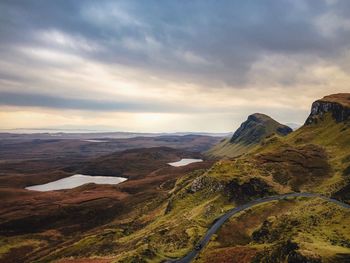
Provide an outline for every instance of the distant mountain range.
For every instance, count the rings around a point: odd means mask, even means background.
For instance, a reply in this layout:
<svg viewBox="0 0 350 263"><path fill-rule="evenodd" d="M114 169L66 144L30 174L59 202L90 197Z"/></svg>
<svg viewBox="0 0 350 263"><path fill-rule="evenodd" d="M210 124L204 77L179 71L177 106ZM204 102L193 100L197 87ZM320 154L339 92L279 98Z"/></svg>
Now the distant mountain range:
<svg viewBox="0 0 350 263"><path fill-rule="evenodd" d="M145 137L170 136L200 135L205 136L224 137L229 135L231 133L221 133L199 132L158 132L153 133L133 132L117 132L111 131L111 132L91 130L77 129L47 129L43 128L33 129L17 128L19 129L0 129L0 136L5 138L6 134L17 134L33 138L37 138L58 137L62 139L68 139L72 138L77 139L79 138L84 139L94 139L109 138L118 139L122 138Z"/></svg>

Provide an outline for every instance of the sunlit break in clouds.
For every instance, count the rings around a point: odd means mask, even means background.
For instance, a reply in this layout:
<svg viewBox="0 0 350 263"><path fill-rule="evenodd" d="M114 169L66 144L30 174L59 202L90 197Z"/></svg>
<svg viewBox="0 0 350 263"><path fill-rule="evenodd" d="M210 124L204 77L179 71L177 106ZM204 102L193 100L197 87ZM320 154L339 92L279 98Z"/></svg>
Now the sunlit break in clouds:
<svg viewBox="0 0 350 263"><path fill-rule="evenodd" d="M302 123L308 113L311 102L327 94L350 91L350 1L311 1L294 0L218 1L211 0L185 1L79 1L1 0L0 5L0 129L27 128L53 128L68 127L86 129L157 132L192 131L224 132L233 131L250 113L263 112L283 123Z"/></svg>

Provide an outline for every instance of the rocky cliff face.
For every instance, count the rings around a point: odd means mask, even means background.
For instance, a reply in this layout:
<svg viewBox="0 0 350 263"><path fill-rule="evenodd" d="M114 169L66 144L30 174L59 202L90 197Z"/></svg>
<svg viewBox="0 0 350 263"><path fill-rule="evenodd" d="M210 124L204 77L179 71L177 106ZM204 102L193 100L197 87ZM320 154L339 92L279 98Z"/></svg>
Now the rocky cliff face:
<svg viewBox="0 0 350 263"><path fill-rule="evenodd" d="M323 99L315 101L312 105L311 112L305 123L305 125L315 124L323 120L325 115L328 113L330 113L336 122L344 122L350 120L350 93L344 93L340 94L336 94L324 97Z"/></svg>

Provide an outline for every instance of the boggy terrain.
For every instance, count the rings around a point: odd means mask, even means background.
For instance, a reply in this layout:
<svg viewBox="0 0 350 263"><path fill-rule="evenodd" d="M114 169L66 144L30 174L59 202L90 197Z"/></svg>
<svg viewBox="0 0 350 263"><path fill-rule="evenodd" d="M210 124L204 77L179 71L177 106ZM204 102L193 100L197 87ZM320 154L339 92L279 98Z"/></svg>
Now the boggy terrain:
<svg viewBox="0 0 350 263"><path fill-rule="evenodd" d="M97 164L100 158L107 158L111 155L114 162L117 158L122 165L122 160L133 153L126 153L119 159L118 153L128 150L134 149L160 147L169 147L187 152L201 152L207 150L218 142L221 138L217 137L193 135L177 136L143 137L126 138L126 139L101 138L97 137L100 141L96 142L87 141L83 138L91 138L84 134L82 138L75 134L73 138L63 139L52 139L50 135L44 134L29 135L23 134L0 134L0 187L14 187L23 188L28 185L39 184L56 180L67 176L71 174L75 171L84 169L92 163ZM104 166L108 166L108 162L104 162ZM90 168L89 172L94 173ZM117 172L114 170L113 175Z"/></svg>
<svg viewBox="0 0 350 263"><path fill-rule="evenodd" d="M142 167L148 172L138 175L134 172L141 167L133 152L123 152L126 162L112 161L122 158L119 153L100 157L78 166L70 165L59 171L65 173L86 171L95 174L115 172L119 177L123 172L131 179L117 186L86 185L75 189L44 193L32 193L21 189L22 198L10 191L2 194L8 201L5 216L1 212L2 232L0 256L4 262L18 261L55 262L158 262L180 258L191 251L215 220L231 208L261 197L287 193L295 191L320 193L350 203L349 191L350 179L350 122L349 118L350 94L334 94L313 103L310 116L302 127L288 135L275 133L263 134L255 144L237 155L231 152L226 156L221 155L226 151L220 151L220 157L215 156L218 146L210 154L215 159L178 168L167 166L152 170L151 163L163 159L168 160L167 156L181 158L191 156L191 153L160 148L149 154L150 150L141 151L144 157ZM349 210L316 198L296 198L261 204L251 208L231 218L212 239L208 246L203 249L196 261L205 262L349 262L350 252ZM35 214L44 203L44 198L51 198L63 217L51 220L43 219L36 229L30 230L38 218ZM66 205L63 201L65 197L73 199L81 197L79 205ZM25 199L28 204L27 216L17 215L23 213L21 206ZM98 199L91 201L95 206L84 200L90 196L98 195ZM31 218L30 222L22 221L27 228L20 229L20 220ZM131 165L123 169L123 162ZM19 203L10 203L17 199ZM21 254L22 258L13 256ZM158 156L159 149L163 153Z"/></svg>
<svg viewBox="0 0 350 263"><path fill-rule="evenodd" d="M350 258L349 255L349 218L350 212L346 209L320 199L314 199L298 198L271 202L258 205L242 212L230 219L217 233L210 244L205 248L200 257L194 262L300 262L348 262Z"/></svg>
<svg viewBox="0 0 350 263"><path fill-rule="evenodd" d="M122 151L129 149L159 147L169 147L177 149L181 149L193 152L202 152L207 150L223 139L220 137L197 135L192 134L179 136L173 135L167 135L147 137L143 137L139 136L130 138L121 138L107 137L114 135L102 134L106 137L100 137L96 135L88 137L86 134L81 134L66 136L58 136L54 134L14 134L0 133L0 160L8 162L18 162L24 160L50 160L52 163L56 158L60 161L75 163L77 161ZM22 169L22 165L17 165L18 169Z"/></svg>
<svg viewBox="0 0 350 263"><path fill-rule="evenodd" d="M2 202L0 208L0 248L0 262L29 262L36 261L47 254L63 245L73 242L83 234L98 229L111 222L116 225L120 224L129 229L142 227L136 224L123 222L136 209L140 209L141 213L147 212L168 196L168 192L173 186L177 178L193 170L209 168L213 161L206 161L175 168L166 163L177 161L183 158L202 158L200 153L166 147L132 149L100 156L88 158L81 157L77 163L63 159L55 160L57 152L53 148L51 156L45 156L46 159L42 159L37 156L37 152L33 152L32 158L14 162L2 159L0 183L1 181L0 194ZM56 191L42 192L31 191L23 189L25 186L45 183L77 173L82 173L92 175L103 175L118 176L128 178L128 180L118 185L102 185L88 184L72 189ZM176 139L181 147L182 138ZM192 143L186 138L187 143ZM173 144L175 139L171 139Z"/></svg>

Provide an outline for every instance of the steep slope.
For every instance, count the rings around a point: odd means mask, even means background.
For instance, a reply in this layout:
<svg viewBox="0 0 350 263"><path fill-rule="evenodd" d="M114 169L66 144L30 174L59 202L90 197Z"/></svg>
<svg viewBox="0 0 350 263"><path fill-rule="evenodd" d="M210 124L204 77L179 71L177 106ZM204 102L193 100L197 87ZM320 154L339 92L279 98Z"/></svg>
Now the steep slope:
<svg viewBox="0 0 350 263"><path fill-rule="evenodd" d="M230 139L226 139L221 142L215 146L207 152L208 155L214 157L234 157L242 154L247 152L256 146L264 139L275 134L280 136L284 136L292 132L291 128L285 125L279 123L270 117L264 114L256 113L249 116L247 120L243 122Z"/></svg>
<svg viewBox="0 0 350 263"><path fill-rule="evenodd" d="M349 202L345 197L349 170L350 129L348 118L338 121L333 110L326 110L317 115L319 122L307 124L287 136L272 136L265 138L247 154L233 159L218 161L208 170L179 179L175 187L170 193L168 201L164 207L164 214L160 211L152 224L129 236L126 242L138 242L139 245L126 255L119 255L115 257L126 262L145 259L155 262L171 257L178 257L191 250L215 219L231 207L267 195L298 191L310 191L332 196L338 193L340 197ZM199 262L222 262L230 258L230 262L286 262L291 255L306 262L339 262L350 257L349 241L350 233L347 228L348 221L341 221L348 217L349 212L335 207L316 199L300 200L268 204L270 210L254 208L254 214L248 211L249 221L241 221L225 231L229 234L220 249L205 251ZM330 103L338 104L339 95L327 97ZM147 242L140 241L143 236L150 236ZM284 211L279 209L279 206L288 206ZM347 106L342 103L343 107L342 111L347 111ZM223 255L228 255L224 260L219 259ZM263 223L265 217L271 223ZM344 101L345 94L339 100ZM232 256L239 256L235 261ZM311 112L315 112L313 104Z"/></svg>
<svg viewBox="0 0 350 263"><path fill-rule="evenodd" d="M325 193L332 193L346 183L348 179L342 175L349 168L350 156L350 102L350 94L337 94L327 96L322 99L315 101L312 105L311 112L304 125L296 131L284 138L271 138L263 142L263 146L258 148L252 153L251 160L257 161L260 169L268 169L273 176L275 181L291 186L293 190L307 190L317 191Z"/></svg>
<svg viewBox="0 0 350 263"><path fill-rule="evenodd" d="M317 192L337 198L350 204L350 119L349 115L350 105L350 93L330 95L316 101L312 105L310 114L303 127L285 137L272 137L264 140L260 147L256 148L248 154L235 160L217 163L210 173L220 180L233 180L238 177L243 181L252 176L261 180L265 178L276 191L280 192L274 183L282 186L289 191L304 191ZM218 235L225 235L220 237L205 250L198 262L220 262L237 257L239 262L350 262L350 233L347 220L349 212L326 204L318 200L301 200L293 204L283 201L270 205L266 208L255 208L251 211L231 220ZM288 206L288 209L284 211L278 208ZM238 233L232 234L238 229Z"/></svg>

